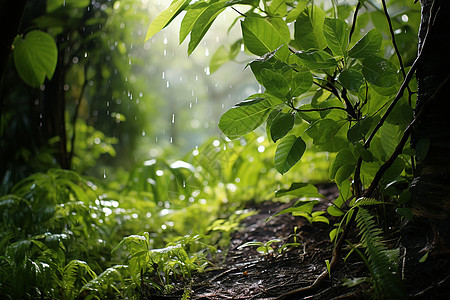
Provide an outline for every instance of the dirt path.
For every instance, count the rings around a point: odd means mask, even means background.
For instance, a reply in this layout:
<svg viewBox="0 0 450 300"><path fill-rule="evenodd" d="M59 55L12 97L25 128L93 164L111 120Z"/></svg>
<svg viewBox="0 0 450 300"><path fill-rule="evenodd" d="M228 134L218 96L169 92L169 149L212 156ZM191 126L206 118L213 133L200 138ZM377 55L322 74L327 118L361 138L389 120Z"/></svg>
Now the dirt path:
<svg viewBox="0 0 450 300"><path fill-rule="evenodd" d="M190 287L191 291L190 299L218 299L257 299L261 300L275 299L286 292L311 285L315 280L326 268L325 261L331 259L332 244L328 235L333 226L323 223L309 224L307 220L301 217L294 217L289 214L280 215L267 221L273 214L292 205L273 202L266 202L256 205L257 214L244 219L240 230L232 234L230 247L226 257L223 262L201 274L195 276ZM332 271L332 278L327 278L319 290L313 291L302 298L296 297L292 299L370 299L370 284L364 283L351 287L343 287L342 280L368 277L367 269L361 259L354 253L345 262L341 261L337 268ZM447 286L450 280L442 282L442 278L450 278L449 271L449 259L431 260L431 276L422 279L420 275L421 266L416 264L407 271L412 281L406 283L410 295L418 295L412 299L450 299L450 290ZM257 252L255 246L238 248L245 243L254 241L263 243L278 238L281 242L272 244L273 252L268 255L263 255ZM146 295L143 299L181 299L184 290L180 289L171 295L157 296ZM319 192L331 199L337 196L335 187L319 188ZM296 242L300 244L295 247L288 248L284 251L280 251L283 245ZM328 203L319 203L320 209L324 209ZM294 240L294 230L296 226L296 240ZM433 270L439 270L433 274Z"/></svg>

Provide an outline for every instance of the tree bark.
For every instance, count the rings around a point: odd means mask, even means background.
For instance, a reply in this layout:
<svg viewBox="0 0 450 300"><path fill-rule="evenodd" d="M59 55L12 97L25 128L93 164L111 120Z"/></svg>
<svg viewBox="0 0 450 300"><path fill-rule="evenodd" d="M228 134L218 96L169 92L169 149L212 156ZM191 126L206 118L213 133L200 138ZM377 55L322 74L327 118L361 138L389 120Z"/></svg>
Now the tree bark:
<svg viewBox="0 0 450 300"><path fill-rule="evenodd" d="M449 97L450 93L450 41L449 37L450 25L450 0L422 0L422 19L419 34L419 51L423 50L416 74L418 89L416 112L423 110L423 114L414 129L412 137L413 145L418 151L422 151L429 144L428 150L423 158L418 161L413 180L410 188L413 211L416 216L423 217L433 220L441 219L449 219L450 213L450 103Z"/></svg>

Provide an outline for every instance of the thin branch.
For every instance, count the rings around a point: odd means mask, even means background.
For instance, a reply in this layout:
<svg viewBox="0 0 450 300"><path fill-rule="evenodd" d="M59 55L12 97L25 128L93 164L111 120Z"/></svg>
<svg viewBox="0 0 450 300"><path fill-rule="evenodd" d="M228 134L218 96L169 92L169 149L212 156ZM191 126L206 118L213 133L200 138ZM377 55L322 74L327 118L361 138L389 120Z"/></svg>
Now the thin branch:
<svg viewBox="0 0 450 300"><path fill-rule="evenodd" d="M436 18L439 8L435 13L434 8L435 1L433 1L430 18L427 28L427 32L426 33L419 53L410 69L407 74L396 96L391 104L376 126L367 140L364 145L364 148L368 148L370 145L371 140L372 140L377 132L381 127L397 103L403 95L405 90L406 89L414 74L418 64L421 58L426 44L432 24L431 20Z"/></svg>
<svg viewBox="0 0 450 300"><path fill-rule="evenodd" d="M349 44L350 44L352 36L355 30L357 18L359 10L360 9L362 5L359 1L357 5L355 11L353 15L352 27L351 27L349 35Z"/></svg>
<svg viewBox="0 0 450 300"><path fill-rule="evenodd" d="M364 197L369 197L373 192L387 169L393 164L395 160L402 152L403 148L408 140L411 133L413 127L417 122L420 118L423 113L425 106L422 107L417 113L413 120L410 123L405 130L401 139L399 143L392 154L386 162L380 167L371 183L369 187L364 193ZM440 92L444 87L444 86L450 82L450 74L440 85L436 91L428 100L424 105L429 105L431 103L436 99Z"/></svg>
<svg viewBox="0 0 450 300"><path fill-rule="evenodd" d="M231 6L231 9L235 11L237 13L243 17L248 17L243 13L242 13L235 8L236 7Z"/></svg>
<svg viewBox="0 0 450 300"><path fill-rule="evenodd" d="M397 45L395 38L394 30L392 24L391 19L388 12L386 2L385 0L380 1L382 2L383 10L387 20L390 33L393 46L395 50L400 66L400 68L404 78L406 77L406 73L404 68L403 61L401 57L400 52Z"/></svg>
<svg viewBox="0 0 450 300"><path fill-rule="evenodd" d="M69 161L71 164L73 158L75 145L76 135L76 122L78 118L80 108L84 93L87 83L86 76L87 76L86 72L87 66L85 66L85 80L81 88L80 94L76 101L76 105L74 114L72 120L72 129L73 131L71 139L71 146L69 156Z"/></svg>
<svg viewBox="0 0 450 300"><path fill-rule="evenodd" d="M309 109L299 109L294 107L290 107L293 109L297 112L316 112L330 110L335 109L342 110L346 112L346 109L342 107L336 107L332 106L334 107L319 108Z"/></svg>

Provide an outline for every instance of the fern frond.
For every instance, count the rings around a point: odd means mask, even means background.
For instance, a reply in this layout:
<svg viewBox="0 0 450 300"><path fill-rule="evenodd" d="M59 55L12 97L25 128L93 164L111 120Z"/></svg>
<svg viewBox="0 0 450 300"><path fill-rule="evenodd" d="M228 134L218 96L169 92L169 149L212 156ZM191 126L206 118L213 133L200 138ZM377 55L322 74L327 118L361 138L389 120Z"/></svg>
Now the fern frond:
<svg viewBox="0 0 450 300"><path fill-rule="evenodd" d="M391 256L392 252L388 250L382 240L382 231L376 224L372 215L364 208L360 207L356 219L358 227L360 231L361 241L365 248L370 270L372 274L376 290L377 290L379 298L388 299L404 299L405 295L402 287L402 283L397 273L397 263L392 261Z"/></svg>

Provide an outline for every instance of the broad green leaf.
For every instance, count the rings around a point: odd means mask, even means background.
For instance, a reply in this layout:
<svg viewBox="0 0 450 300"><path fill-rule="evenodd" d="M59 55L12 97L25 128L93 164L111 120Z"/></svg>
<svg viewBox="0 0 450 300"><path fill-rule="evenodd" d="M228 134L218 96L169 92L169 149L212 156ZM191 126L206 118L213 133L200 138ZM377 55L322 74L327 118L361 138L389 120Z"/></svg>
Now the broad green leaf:
<svg viewBox="0 0 450 300"><path fill-rule="evenodd" d="M362 63L363 67L362 71L364 76L368 82L376 86L385 88L393 86L397 84L399 80L399 75L394 65L389 61L381 57L375 56L371 56L364 59Z"/></svg>
<svg viewBox="0 0 450 300"><path fill-rule="evenodd" d="M324 21L326 16L322 9L314 5L310 5L300 14L295 23L294 42L298 49L305 50L316 49L320 50L324 49L327 45L325 37L323 31L323 27Z"/></svg>
<svg viewBox="0 0 450 300"><path fill-rule="evenodd" d="M401 129L404 129L412 120L414 116L414 111L412 107L407 103L406 98L405 96L399 103L397 103L393 110L391 112L386 120L386 122L391 124L398 125L399 125Z"/></svg>
<svg viewBox="0 0 450 300"><path fill-rule="evenodd" d="M293 166L299 161L303 154L306 149L306 145L302 138L294 135L288 135L282 139L276 150L274 161L276 170L282 174L286 173Z"/></svg>
<svg viewBox="0 0 450 300"><path fill-rule="evenodd" d="M289 50L284 38L274 27L270 22L263 18L259 17L246 17L244 21L241 22L242 33L245 47L252 53L256 55L262 56L270 52L278 49L275 54L276 57L285 62L289 54Z"/></svg>
<svg viewBox="0 0 450 300"><path fill-rule="evenodd" d="M339 167L335 175L335 180L338 185L345 181L349 179L353 173L355 169L355 165L351 164L344 164L340 167Z"/></svg>
<svg viewBox="0 0 450 300"><path fill-rule="evenodd" d="M333 120L329 119L321 119L316 122L310 125L306 132L313 140L313 144L319 147L323 150L328 151L336 151L346 146L348 142L342 136L338 136L338 134L341 130L342 126L337 122Z"/></svg>
<svg viewBox="0 0 450 300"><path fill-rule="evenodd" d="M363 139L370 129L372 125L373 119L372 117L366 117L358 122L348 130L347 135L348 140L352 143L356 143L359 141Z"/></svg>
<svg viewBox="0 0 450 300"><path fill-rule="evenodd" d="M308 214L312 214L311 213L314 207L320 201L316 200L311 200L307 201L298 201L294 206L284 209L270 217L269 219L285 213L303 212Z"/></svg>
<svg viewBox="0 0 450 300"><path fill-rule="evenodd" d="M311 73L312 72L306 71L304 72L298 72L293 75L290 83L291 85L291 97L297 97L308 91L311 87L313 83L313 77Z"/></svg>
<svg viewBox="0 0 450 300"><path fill-rule="evenodd" d="M221 131L230 139L235 139L251 132L261 125L265 120L270 111L275 105L280 104L275 101L268 98L261 99L260 98L255 101L245 101L230 109L221 116L218 126ZM257 98L257 95L254 95L248 99L253 99Z"/></svg>
<svg viewBox="0 0 450 300"><path fill-rule="evenodd" d="M320 50L311 50L306 52L302 51L296 52L297 57L300 58L300 59L305 66L312 70L323 69L332 68L330 67L335 67L337 64L336 60L331 55L324 51Z"/></svg>
<svg viewBox="0 0 450 300"><path fill-rule="evenodd" d="M394 151L397 145L400 140L401 134L399 127L395 125L387 123L384 123L382 127L380 128L381 144L385 152L389 155L391 155Z"/></svg>
<svg viewBox="0 0 450 300"><path fill-rule="evenodd" d="M385 183L389 183L397 179L402 173L405 168L405 161L399 158L397 158L392 165L387 169L382 178L382 179Z"/></svg>
<svg viewBox="0 0 450 300"><path fill-rule="evenodd" d="M270 128L270 135L273 142L275 142L280 139L284 137L293 127L295 118L293 114L291 113L283 113L281 112L272 120Z"/></svg>
<svg viewBox="0 0 450 300"><path fill-rule="evenodd" d="M418 161L424 160L428 152L430 145L430 139L428 138L421 138L423 139L419 139L415 147L415 151L416 155Z"/></svg>
<svg viewBox="0 0 450 300"><path fill-rule="evenodd" d="M327 212L332 216L337 216L335 217L341 216L345 213L340 209L344 203L344 199L343 201L342 197L339 197L333 202L334 203L327 208Z"/></svg>
<svg viewBox="0 0 450 300"><path fill-rule="evenodd" d="M330 179L335 179L337 176L338 171L342 168L344 168L341 172L340 177L344 176L348 171L349 169L354 167L356 163L356 159L353 154L349 149L342 149L336 156L330 167L329 172ZM337 184L339 184L343 181L341 181Z"/></svg>
<svg viewBox="0 0 450 300"><path fill-rule="evenodd" d="M383 39L382 35L377 29L373 28L352 47L349 51L349 56L353 58L364 58L369 57L376 54L380 49Z"/></svg>
<svg viewBox="0 0 450 300"><path fill-rule="evenodd" d="M292 72L292 68L286 63L275 57L276 51L272 51L261 57L255 59L249 63L251 70L258 82L262 85L264 85L262 75L261 76L262 70L267 69L273 70L277 72L281 72L284 70L288 70Z"/></svg>
<svg viewBox="0 0 450 300"><path fill-rule="evenodd" d="M150 24L147 30L147 35L146 33L145 41L149 39L158 32L168 25L173 19L175 17L182 11L184 5L189 3L191 0L174 0L169 7L158 15Z"/></svg>
<svg viewBox="0 0 450 300"><path fill-rule="evenodd" d="M58 52L56 44L52 36L42 31L34 30L28 33L24 38L17 36L14 42L14 51L13 53L15 66L19 75L25 83L32 87L38 87L44 83L45 78L51 79L56 68Z"/></svg>
<svg viewBox="0 0 450 300"><path fill-rule="evenodd" d="M276 15L284 17L287 13L287 6L285 0L274 0L270 1L270 4L266 4L269 2L265 2L266 6L266 10L269 14L271 16L276 16Z"/></svg>
<svg viewBox="0 0 450 300"><path fill-rule="evenodd" d="M197 3L189 7L186 12L185 16L184 16L180 26L179 39L179 43L181 44L186 38L192 30L193 27L203 11L207 8L208 4L205 2L197 2Z"/></svg>
<svg viewBox="0 0 450 300"><path fill-rule="evenodd" d="M270 19L270 23L279 34L284 40L287 43L285 44L289 44L291 40L291 35L290 30L287 24L283 18L279 17L274 17Z"/></svg>
<svg viewBox="0 0 450 300"><path fill-rule="evenodd" d="M283 100L284 100L290 90L289 85L286 79L282 75L277 72L267 69L263 69L261 72L261 76L263 84L266 90L266 93L268 93Z"/></svg>
<svg viewBox="0 0 450 300"><path fill-rule="evenodd" d="M291 186L287 189L281 189L276 191L275 193L275 197L279 198L280 197L288 195L297 197L302 198L326 198L318 192L317 188L313 185L308 183L299 182L295 182L291 184Z"/></svg>
<svg viewBox="0 0 450 300"><path fill-rule="evenodd" d="M347 23L345 21L338 19L334 19L326 18L324 22L323 30L325 38L327 42L328 46L331 50L336 56L342 56L347 57L347 50L349 39L349 32Z"/></svg>
<svg viewBox="0 0 450 300"><path fill-rule="evenodd" d="M211 58L210 65L210 70L211 74L217 71L221 66L229 61L230 61L230 54L225 48L222 44L216 51Z"/></svg>
<svg viewBox="0 0 450 300"><path fill-rule="evenodd" d="M413 221L414 218L413 215L411 208L405 207L400 207L402 208L397 208L396 211L400 216L405 217L411 221Z"/></svg>
<svg viewBox="0 0 450 300"><path fill-rule="evenodd" d="M299 0L296 6L291 10L289 12L286 17L286 23L289 23L294 22L303 11L306 7L309 2L309 0Z"/></svg>
<svg viewBox="0 0 450 300"><path fill-rule="evenodd" d="M364 77L362 75L359 71L351 70L345 70L340 73L338 81L342 84L343 87L350 91L358 92L360 88L364 81Z"/></svg>
<svg viewBox="0 0 450 300"><path fill-rule="evenodd" d="M221 12L223 12L227 4L223 2L216 2L216 3L208 5L200 14L194 24L191 31L190 40L188 47L188 56L192 53L198 45L214 21Z"/></svg>

